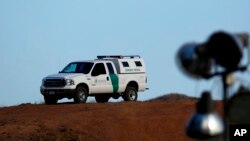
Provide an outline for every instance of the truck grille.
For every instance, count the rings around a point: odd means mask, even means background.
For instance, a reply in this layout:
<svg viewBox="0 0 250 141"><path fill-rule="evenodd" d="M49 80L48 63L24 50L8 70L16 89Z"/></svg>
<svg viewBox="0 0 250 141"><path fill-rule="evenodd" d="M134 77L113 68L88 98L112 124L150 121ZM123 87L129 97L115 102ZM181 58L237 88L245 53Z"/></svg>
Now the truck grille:
<svg viewBox="0 0 250 141"><path fill-rule="evenodd" d="M63 79L46 79L44 82L44 86L47 87L64 87L65 85L65 80Z"/></svg>

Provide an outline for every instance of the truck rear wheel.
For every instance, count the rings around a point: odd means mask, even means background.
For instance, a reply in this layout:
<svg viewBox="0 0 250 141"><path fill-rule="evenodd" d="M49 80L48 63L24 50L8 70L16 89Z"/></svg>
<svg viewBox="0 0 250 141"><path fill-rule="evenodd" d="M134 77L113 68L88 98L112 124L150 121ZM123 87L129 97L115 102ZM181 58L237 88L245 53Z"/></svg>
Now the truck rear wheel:
<svg viewBox="0 0 250 141"><path fill-rule="evenodd" d="M44 100L46 104L56 104L58 100L56 97L48 95L44 95Z"/></svg>
<svg viewBox="0 0 250 141"><path fill-rule="evenodd" d="M138 96L137 93L137 91L134 87L128 86L125 91L123 95L123 96L124 101L136 101Z"/></svg>
<svg viewBox="0 0 250 141"><path fill-rule="evenodd" d="M75 103L85 103L87 101L88 93L86 89L82 86L78 86L75 91L75 95L74 100Z"/></svg>
<svg viewBox="0 0 250 141"><path fill-rule="evenodd" d="M99 96L95 96L95 99L97 103L105 103L109 101L110 97L109 96L101 95Z"/></svg>

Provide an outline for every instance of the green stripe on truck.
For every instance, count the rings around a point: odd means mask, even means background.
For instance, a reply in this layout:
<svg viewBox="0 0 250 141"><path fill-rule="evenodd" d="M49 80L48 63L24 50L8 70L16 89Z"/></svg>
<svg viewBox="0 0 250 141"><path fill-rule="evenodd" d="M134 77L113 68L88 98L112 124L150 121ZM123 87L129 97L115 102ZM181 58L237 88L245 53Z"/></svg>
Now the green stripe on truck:
<svg viewBox="0 0 250 141"><path fill-rule="evenodd" d="M111 74L108 76L110 76L112 84L113 89L113 93L117 93L119 88L119 83L118 76L115 74Z"/></svg>

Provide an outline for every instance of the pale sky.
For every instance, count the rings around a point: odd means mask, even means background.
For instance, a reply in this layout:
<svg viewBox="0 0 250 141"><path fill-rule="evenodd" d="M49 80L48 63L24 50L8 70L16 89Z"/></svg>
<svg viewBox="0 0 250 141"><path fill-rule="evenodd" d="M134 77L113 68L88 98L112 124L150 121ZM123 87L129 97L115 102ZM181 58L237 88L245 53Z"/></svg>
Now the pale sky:
<svg viewBox="0 0 250 141"><path fill-rule="evenodd" d="M218 30L223 30L235 33L244 31L250 33L250 0L209 0L205 1L197 0L177 0L173 1L165 0L57 0L0 0L0 78L0 106L6 106L24 103L42 102L43 98L39 90L42 78L50 74L56 73L71 61L95 59L97 55L141 55L145 60L148 77L148 84L149 90L139 94L138 100L145 100L159 96L168 93L174 92L183 93L192 96L200 96L200 92L207 89L213 91L213 97L220 98L218 79L210 81L198 81L185 77L178 69L175 60L175 55L178 48L183 44L191 41L202 42L206 40L209 35Z"/></svg>

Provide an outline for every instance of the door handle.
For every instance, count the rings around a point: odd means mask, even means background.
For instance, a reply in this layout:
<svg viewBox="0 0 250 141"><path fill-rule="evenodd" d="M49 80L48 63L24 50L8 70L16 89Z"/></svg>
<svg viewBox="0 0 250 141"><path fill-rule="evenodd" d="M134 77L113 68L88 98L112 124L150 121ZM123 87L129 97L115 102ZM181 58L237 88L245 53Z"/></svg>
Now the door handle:
<svg viewBox="0 0 250 141"><path fill-rule="evenodd" d="M107 77L107 81L109 81L109 77Z"/></svg>

